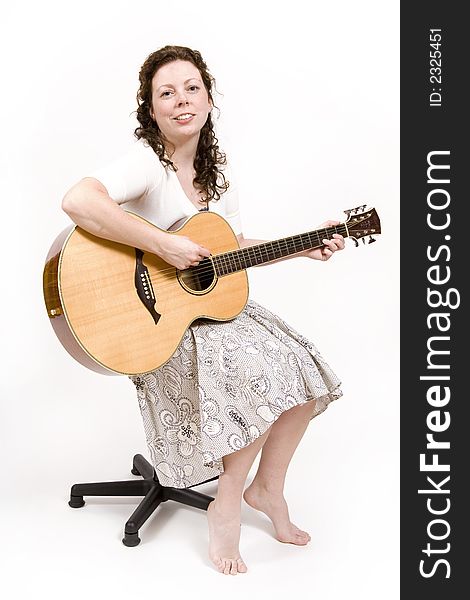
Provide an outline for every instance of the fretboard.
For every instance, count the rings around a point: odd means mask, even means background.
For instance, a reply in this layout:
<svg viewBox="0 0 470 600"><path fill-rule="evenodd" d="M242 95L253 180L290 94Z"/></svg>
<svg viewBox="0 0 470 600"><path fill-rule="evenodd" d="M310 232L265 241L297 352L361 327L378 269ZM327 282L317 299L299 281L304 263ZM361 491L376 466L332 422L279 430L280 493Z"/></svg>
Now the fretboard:
<svg viewBox="0 0 470 600"><path fill-rule="evenodd" d="M331 239L334 233L341 234L344 238L348 236L348 231L345 223L341 223L335 226L320 229L252 246L247 247L213 256L212 259L215 265L218 277L242 270L307 250L318 248L324 246L322 239Z"/></svg>

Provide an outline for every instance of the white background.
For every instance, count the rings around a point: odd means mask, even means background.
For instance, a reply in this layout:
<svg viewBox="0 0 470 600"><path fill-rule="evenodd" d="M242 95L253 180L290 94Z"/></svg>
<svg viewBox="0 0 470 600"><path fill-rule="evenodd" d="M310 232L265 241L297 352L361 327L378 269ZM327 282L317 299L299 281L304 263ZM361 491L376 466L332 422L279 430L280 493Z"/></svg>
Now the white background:
<svg viewBox="0 0 470 600"><path fill-rule="evenodd" d="M343 0L324 2L111 1L52 2L15 2L3 7L0 27L2 228L1 473L3 587L10 586L9 597L69 598L126 597L169 593L194 598L221 597L231 599L263 592L276 599L297 593L323 599L398 599L398 505L399 417L398 310L399 62L399 1ZM251 297L276 312L315 343L342 380L344 397L311 423L290 467L286 489L292 520L312 534L312 542L305 549L276 542L266 518L244 505L241 550L250 571L233 579L215 572L207 557L207 524L203 511L166 502L141 530L142 543L134 549L121 545L123 526L141 498L88 498L85 508L73 510L67 504L70 487L75 482L129 479L132 456L139 452L147 456L144 432L133 386L125 377L105 377L87 370L69 357L52 332L42 301L42 269L50 244L69 221L60 208L61 197L78 179L124 152L132 144L139 68L150 52L171 43L198 48L216 77L220 110L219 137L238 174L244 237L272 239L312 229L326 219L344 220L343 210L363 204L377 207L384 231L375 244L355 248L352 240L327 263L300 258L249 271ZM197 489L214 495L216 482Z"/></svg>

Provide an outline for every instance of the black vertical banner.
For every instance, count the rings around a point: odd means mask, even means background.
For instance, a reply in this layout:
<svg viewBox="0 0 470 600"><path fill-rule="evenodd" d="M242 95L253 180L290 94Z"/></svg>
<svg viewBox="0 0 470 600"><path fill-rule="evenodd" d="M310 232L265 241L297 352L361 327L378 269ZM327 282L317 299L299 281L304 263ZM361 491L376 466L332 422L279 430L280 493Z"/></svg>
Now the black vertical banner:
<svg viewBox="0 0 470 600"><path fill-rule="evenodd" d="M468 416L469 395L464 388L464 377L470 370L467 346L468 279L469 275L466 206L470 199L464 183L470 172L468 145L469 131L468 108L464 109L468 75L468 25L463 13L464 3L430 1L422 2L401 2L401 9L401 387L401 598L452 599L467 596L470 567L463 562L466 558L467 502L465 492L470 439Z"/></svg>

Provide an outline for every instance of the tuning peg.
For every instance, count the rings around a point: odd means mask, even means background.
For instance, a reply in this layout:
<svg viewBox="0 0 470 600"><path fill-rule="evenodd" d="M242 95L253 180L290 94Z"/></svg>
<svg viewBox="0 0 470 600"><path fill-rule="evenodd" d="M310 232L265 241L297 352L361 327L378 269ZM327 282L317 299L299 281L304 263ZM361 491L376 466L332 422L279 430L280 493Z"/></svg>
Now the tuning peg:
<svg viewBox="0 0 470 600"><path fill-rule="evenodd" d="M367 205L361 205L357 207L356 206L353 210L352 208L353 213L358 213L365 210L365 209Z"/></svg>
<svg viewBox="0 0 470 600"><path fill-rule="evenodd" d="M360 238L362 239L363 244L365 244L365 237Z"/></svg>
<svg viewBox="0 0 470 600"><path fill-rule="evenodd" d="M348 209L350 210L344 210L343 212L347 215L347 219L351 218L350 217L350 216L352 209Z"/></svg>
<svg viewBox="0 0 470 600"><path fill-rule="evenodd" d="M374 242L377 240L371 236L369 238L369 242L368 242L369 244Z"/></svg>
<svg viewBox="0 0 470 600"><path fill-rule="evenodd" d="M355 244L355 247L358 247L359 245L359 244L358 240L354 237L352 237L353 240Z"/></svg>

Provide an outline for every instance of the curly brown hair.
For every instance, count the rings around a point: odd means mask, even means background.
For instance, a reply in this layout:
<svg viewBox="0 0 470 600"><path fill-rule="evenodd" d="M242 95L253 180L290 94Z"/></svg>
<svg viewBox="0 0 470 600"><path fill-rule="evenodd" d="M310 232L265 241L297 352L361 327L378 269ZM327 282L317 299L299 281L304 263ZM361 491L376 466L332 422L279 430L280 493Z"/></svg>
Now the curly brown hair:
<svg viewBox="0 0 470 600"><path fill-rule="evenodd" d="M214 106L212 91L215 87L215 80L209 71L199 51L181 46L172 46L168 45L150 54L147 58L140 69L139 76L140 85L137 95L138 108L136 114L140 126L135 129L134 134L138 139L144 138L155 152L164 165L176 171L176 167L166 152L165 141L168 143L157 124L151 117L152 99L152 79L158 69L164 65L177 60L189 61L198 69L212 105ZM201 130L193 165L196 173L192 183L205 195L205 200L219 200L222 193L228 189L229 185L219 165L226 165L226 155L219 150L218 143L214 130L211 113L209 113L207 120Z"/></svg>

